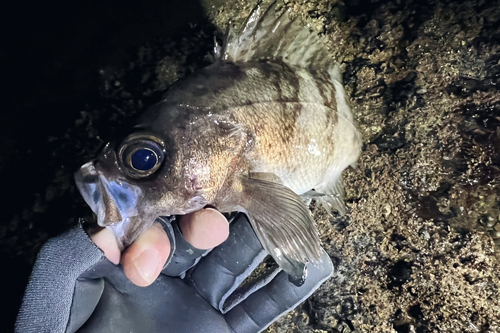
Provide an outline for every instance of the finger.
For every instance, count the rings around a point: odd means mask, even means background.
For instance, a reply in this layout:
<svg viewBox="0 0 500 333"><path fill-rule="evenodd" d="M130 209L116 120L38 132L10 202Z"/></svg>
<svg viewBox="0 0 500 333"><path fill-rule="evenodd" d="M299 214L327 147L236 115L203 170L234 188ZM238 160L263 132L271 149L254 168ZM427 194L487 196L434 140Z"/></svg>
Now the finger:
<svg viewBox="0 0 500 333"><path fill-rule="evenodd" d="M214 308L219 309L223 314L227 311L226 301L237 287L248 277L267 255L251 226L247 218L244 214L238 214L233 220L231 224L231 232L226 243L215 248L208 254L194 267L190 273L190 279L197 288L200 295L211 304Z"/></svg>
<svg viewBox="0 0 500 333"><path fill-rule="evenodd" d="M95 244L98 247L103 251L105 255L113 264L118 265L120 261L121 254L116 239L116 237L112 231L107 228L105 228L90 236L91 239Z"/></svg>
<svg viewBox="0 0 500 333"><path fill-rule="evenodd" d="M225 318L229 325L235 332L246 331L260 331L286 313L290 311L307 298L325 282L333 273L333 265L331 259L324 250L319 264L307 264L308 275L304 282L301 286L296 286L289 278L288 274L282 271L270 281L261 280L263 284L256 282L257 286L250 286L247 288L256 290L249 295L239 295L233 298L237 303L230 311L226 313Z"/></svg>
<svg viewBox="0 0 500 333"><path fill-rule="evenodd" d="M225 217L217 210L210 208L206 208L184 216L179 220L179 226L185 239L193 246L198 249L206 250L217 246L226 240L229 234L229 224Z"/></svg>
<svg viewBox="0 0 500 333"><path fill-rule="evenodd" d="M170 253L170 242L168 237L162 226L158 223L156 223L144 232L124 253L121 261L125 274L131 282L139 286L147 286L154 282L160 273L168 258Z"/></svg>

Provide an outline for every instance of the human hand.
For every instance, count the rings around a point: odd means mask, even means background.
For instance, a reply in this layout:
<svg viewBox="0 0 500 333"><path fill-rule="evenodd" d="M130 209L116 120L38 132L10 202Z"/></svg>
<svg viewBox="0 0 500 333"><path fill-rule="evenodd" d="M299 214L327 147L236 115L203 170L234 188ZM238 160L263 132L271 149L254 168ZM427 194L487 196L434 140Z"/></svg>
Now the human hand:
<svg viewBox="0 0 500 333"><path fill-rule="evenodd" d="M269 267L264 273L252 275L267 255L244 214L237 214L232 220L228 239L212 250L198 250L189 243L196 239L187 240L180 230L179 222L171 219L158 218L168 236L172 252L160 274L148 287L139 287L131 281L122 268L111 263L101 251L79 227L47 242L39 253L16 323L16 332L46 332L77 333L132 332L150 333L163 332L189 333L202 332L235 333L251 333L260 332L281 316L294 308L312 294L333 273L333 265L328 255L323 251L320 263L307 266L307 276L302 286L297 286L290 281L288 275L276 266ZM187 218L202 221L220 221L219 212L206 210ZM147 249L158 249L155 244L163 244L164 239L152 237L152 242L137 243L137 254ZM135 260L128 261L126 252L118 258L127 266ZM161 231L153 230L152 235L162 235ZM198 235L200 230L195 227L193 235ZM194 226L196 222L183 222ZM185 225L184 232L191 235ZM141 249L140 244L150 244ZM255 277L245 283L250 275ZM209 236L205 240L214 238Z"/></svg>
<svg viewBox="0 0 500 333"><path fill-rule="evenodd" d="M104 253L109 260L116 265L121 264L126 275L132 283L142 287L147 286L154 282L161 272L170 255L171 249L170 241L167 234L159 222L157 222L148 229L131 245L121 254L119 250L115 235L107 228L101 230L95 233L90 236L92 240ZM207 250L216 247L226 240L229 234L229 223L221 213L214 209L210 208L206 208L193 213L182 216L179 221L179 227L185 240L194 247L201 250Z"/></svg>

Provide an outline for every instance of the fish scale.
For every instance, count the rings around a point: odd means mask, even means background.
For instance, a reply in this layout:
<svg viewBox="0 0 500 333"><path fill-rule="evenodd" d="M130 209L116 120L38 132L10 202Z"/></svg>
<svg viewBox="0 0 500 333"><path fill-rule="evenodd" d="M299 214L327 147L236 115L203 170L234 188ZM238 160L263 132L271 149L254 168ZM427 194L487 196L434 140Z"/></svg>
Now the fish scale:
<svg viewBox="0 0 500 333"><path fill-rule="evenodd" d="M285 184L297 193L301 194L309 190L320 181L332 163L333 146L322 142L333 141L333 124L327 125L324 113L332 111L323 106L303 105L300 111L300 115L293 123L292 129L282 130L290 127L286 126L282 123L271 118L280 116L280 113L268 113L269 106L261 106L243 107L234 113L237 120L244 123L255 132L256 139L255 148L249 152L249 160L253 162L251 166L253 172L268 172L276 174ZM318 142L317 150L320 154L314 154L310 148L312 140ZM277 103L276 108L283 108L292 103ZM325 141L325 136L329 137Z"/></svg>
<svg viewBox="0 0 500 333"><path fill-rule="evenodd" d="M361 140L353 120L341 81L339 66L329 55L327 41L290 16L290 10L277 11L275 3L264 11L260 6L256 7L241 29L236 29L230 24L223 46L216 45L215 63L174 83L167 91L160 102L148 109L125 140L117 144L108 144L95 160L85 164L75 176L81 194L97 216L98 225L112 229L122 249L127 247L160 216L180 215L190 213L209 205L223 212L239 211L246 214L263 246L297 286L303 282L307 272L307 264L320 261L321 245L312 215L303 200L313 197L326 208L344 212L341 172L355 163L360 153ZM142 156L154 159L140 164Z"/></svg>

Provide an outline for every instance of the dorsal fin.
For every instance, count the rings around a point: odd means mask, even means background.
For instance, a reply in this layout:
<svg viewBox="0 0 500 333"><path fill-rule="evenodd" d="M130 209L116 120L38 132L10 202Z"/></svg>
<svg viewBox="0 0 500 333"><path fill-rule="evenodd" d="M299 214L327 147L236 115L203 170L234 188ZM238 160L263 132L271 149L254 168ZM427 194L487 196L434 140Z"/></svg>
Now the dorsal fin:
<svg viewBox="0 0 500 333"><path fill-rule="evenodd" d="M326 70L331 70L337 65L329 54L324 37L304 26L297 19L290 16L291 9L284 9L280 14L276 9L276 1L265 12L260 5L257 5L240 29L235 29L233 25L229 25L222 48L216 52L216 58L223 61L238 62L256 61L266 59L279 59L289 65L305 68L309 67L322 68Z"/></svg>

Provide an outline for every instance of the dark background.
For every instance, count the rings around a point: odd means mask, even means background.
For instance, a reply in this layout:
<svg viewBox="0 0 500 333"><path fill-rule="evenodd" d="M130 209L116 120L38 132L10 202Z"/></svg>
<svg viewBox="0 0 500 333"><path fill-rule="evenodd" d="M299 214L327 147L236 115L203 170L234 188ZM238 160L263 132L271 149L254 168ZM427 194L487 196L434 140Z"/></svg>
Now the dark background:
<svg viewBox="0 0 500 333"><path fill-rule="evenodd" d="M0 283L1 287L0 332L11 331L35 256L43 242L76 224L78 217L89 213L75 189L70 176L86 160L82 157L93 152L81 152L85 138L78 139L78 133L69 131L81 117L81 110L98 108L106 103L99 91L103 79L98 70L111 71L125 66L136 57L138 47L150 41L166 38L175 38L195 23L205 20L203 10L196 0L126 1L16 1L4 2L0 9L0 101L0 176L2 212L0 223Z"/></svg>

